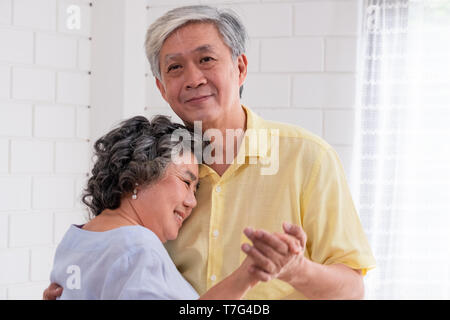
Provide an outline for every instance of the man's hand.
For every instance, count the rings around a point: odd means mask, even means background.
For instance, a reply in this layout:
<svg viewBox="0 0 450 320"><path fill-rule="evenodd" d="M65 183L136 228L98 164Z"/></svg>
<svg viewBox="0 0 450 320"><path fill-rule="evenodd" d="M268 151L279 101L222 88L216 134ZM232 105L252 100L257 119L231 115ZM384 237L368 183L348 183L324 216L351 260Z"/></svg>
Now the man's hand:
<svg viewBox="0 0 450 320"><path fill-rule="evenodd" d="M256 262L251 266L258 272L264 272L272 278L277 278L288 283L294 288L306 297L310 299L362 299L364 296L364 285L360 269L354 270L346 265L339 263L328 265L317 263L305 258L303 254L306 247L306 234L301 227L284 223L283 228L286 234L281 234L275 233L271 234L262 230L253 230L248 228L244 231L247 236L253 243L253 247L248 244L244 244L241 249Z"/></svg>
<svg viewBox="0 0 450 320"><path fill-rule="evenodd" d="M49 287L43 292L43 300L55 300L62 295L62 291L63 291L62 287L55 283L51 283Z"/></svg>
<svg viewBox="0 0 450 320"><path fill-rule="evenodd" d="M256 262L250 269L251 272L267 274L271 278L276 278L288 282L294 274L298 275L298 270L301 265L304 258L303 254L306 244L307 236L300 226L284 223L283 226L285 233L269 233L263 230L254 230L247 228L243 231L249 239L253 242L253 247L247 244L242 245L242 250Z"/></svg>

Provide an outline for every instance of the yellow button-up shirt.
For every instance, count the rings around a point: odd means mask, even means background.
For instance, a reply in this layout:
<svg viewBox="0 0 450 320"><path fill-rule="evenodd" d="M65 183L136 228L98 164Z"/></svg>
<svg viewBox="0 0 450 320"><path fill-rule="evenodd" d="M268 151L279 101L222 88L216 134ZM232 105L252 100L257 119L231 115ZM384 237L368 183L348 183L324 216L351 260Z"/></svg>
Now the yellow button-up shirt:
<svg viewBox="0 0 450 320"><path fill-rule="evenodd" d="M305 258L326 265L340 263L355 269L361 269L364 273L375 266L375 261L352 200L340 160L332 147L319 137L299 127L264 120L243 105L247 118L247 130L234 163L220 176L207 165L200 165L200 186L197 192L197 206L181 229L177 239L166 244L169 253L180 272L201 295L236 269L246 257L240 248L242 244L249 241L243 233L243 229L248 226L265 229L270 232L283 232L281 224L285 221L302 226L307 235ZM305 299L303 295L287 283L274 279L266 283L260 282L246 294L245 299ZM254 131L267 133L267 139L260 138L256 144Z"/></svg>

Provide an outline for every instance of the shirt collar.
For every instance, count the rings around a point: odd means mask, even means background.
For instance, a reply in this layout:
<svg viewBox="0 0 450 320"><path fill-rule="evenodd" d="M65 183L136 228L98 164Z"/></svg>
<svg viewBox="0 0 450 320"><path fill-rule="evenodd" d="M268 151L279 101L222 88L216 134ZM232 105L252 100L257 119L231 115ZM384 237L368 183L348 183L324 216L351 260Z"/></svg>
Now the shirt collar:
<svg viewBox="0 0 450 320"><path fill-rule="evenodd" d="M246 106L241 105L244 110L246 114L246 129L244 137L238 153L245 152L245 158L251 157L262 158L267 158L270 147L270 130L265 128L263 119ZM214 172L215 171L205 164L200 164L199 173L199 178L202 178ZM261 134L261 129L265 129L266 130L262 132L267 132L268 136L267 142L267 146L263 148L260 147L259 140L259 134Z"/></svg>
<svg viewBox="0 0 450 320"><path fill-rule="evenodd" d="M260 148L258 143L259 139L259 135L263 133L259 130L263 130L263 124L264 120L250 109L243 105L242 106L246 114L247 122L246 131L244 137L245 141L243 141L245 148L245 157L267 157L268 148Z"/></svg>

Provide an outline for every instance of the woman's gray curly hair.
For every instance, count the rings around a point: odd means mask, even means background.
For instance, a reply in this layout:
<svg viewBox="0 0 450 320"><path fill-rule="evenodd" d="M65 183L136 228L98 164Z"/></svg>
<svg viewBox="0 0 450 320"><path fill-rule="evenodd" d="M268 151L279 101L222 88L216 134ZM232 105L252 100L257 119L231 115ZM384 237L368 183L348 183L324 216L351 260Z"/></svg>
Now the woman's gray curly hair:
<svg viewBox="0 0 450 320"><path fill-rule="evenodd" d="M124 121L117 127L96 141L94 145L94 151L95 163L86 187L82 196L82 202L88 206L91 213L96 216L106 209L115 209L119 207L123 196L132 193L136 185L145 186L157 181L163 176L168 165L171 161L174 153L184 150L189 150L194 154L194 143L199 143L199 139L183 125L172 122L167 116L157 115L150 121L142 116L137 116ZM186 139L178 140L172 139L172 135L176 130L177 136L190 137L190 142Z"/></svg>

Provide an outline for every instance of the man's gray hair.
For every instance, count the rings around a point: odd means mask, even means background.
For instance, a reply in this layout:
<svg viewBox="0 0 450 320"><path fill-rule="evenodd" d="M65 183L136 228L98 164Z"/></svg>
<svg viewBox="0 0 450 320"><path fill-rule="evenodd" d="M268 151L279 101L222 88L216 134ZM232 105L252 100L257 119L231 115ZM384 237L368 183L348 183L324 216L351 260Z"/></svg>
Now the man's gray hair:
<svg viewBox="0 0 450 320"><path fill-rule="evenodd" d="M247 37L247 33L243 24L235 12L229 9L221 9L204 5L189 6L179 7L169 11L155 21L149 28L146 35L145 46L146 53L153 75L162 82L161 74L159 56L163 43L174 31L187 24L198 22L205 22L212 23L216 26L224 41L230 49L233 61L243 53L245 53Z"/></svg>

